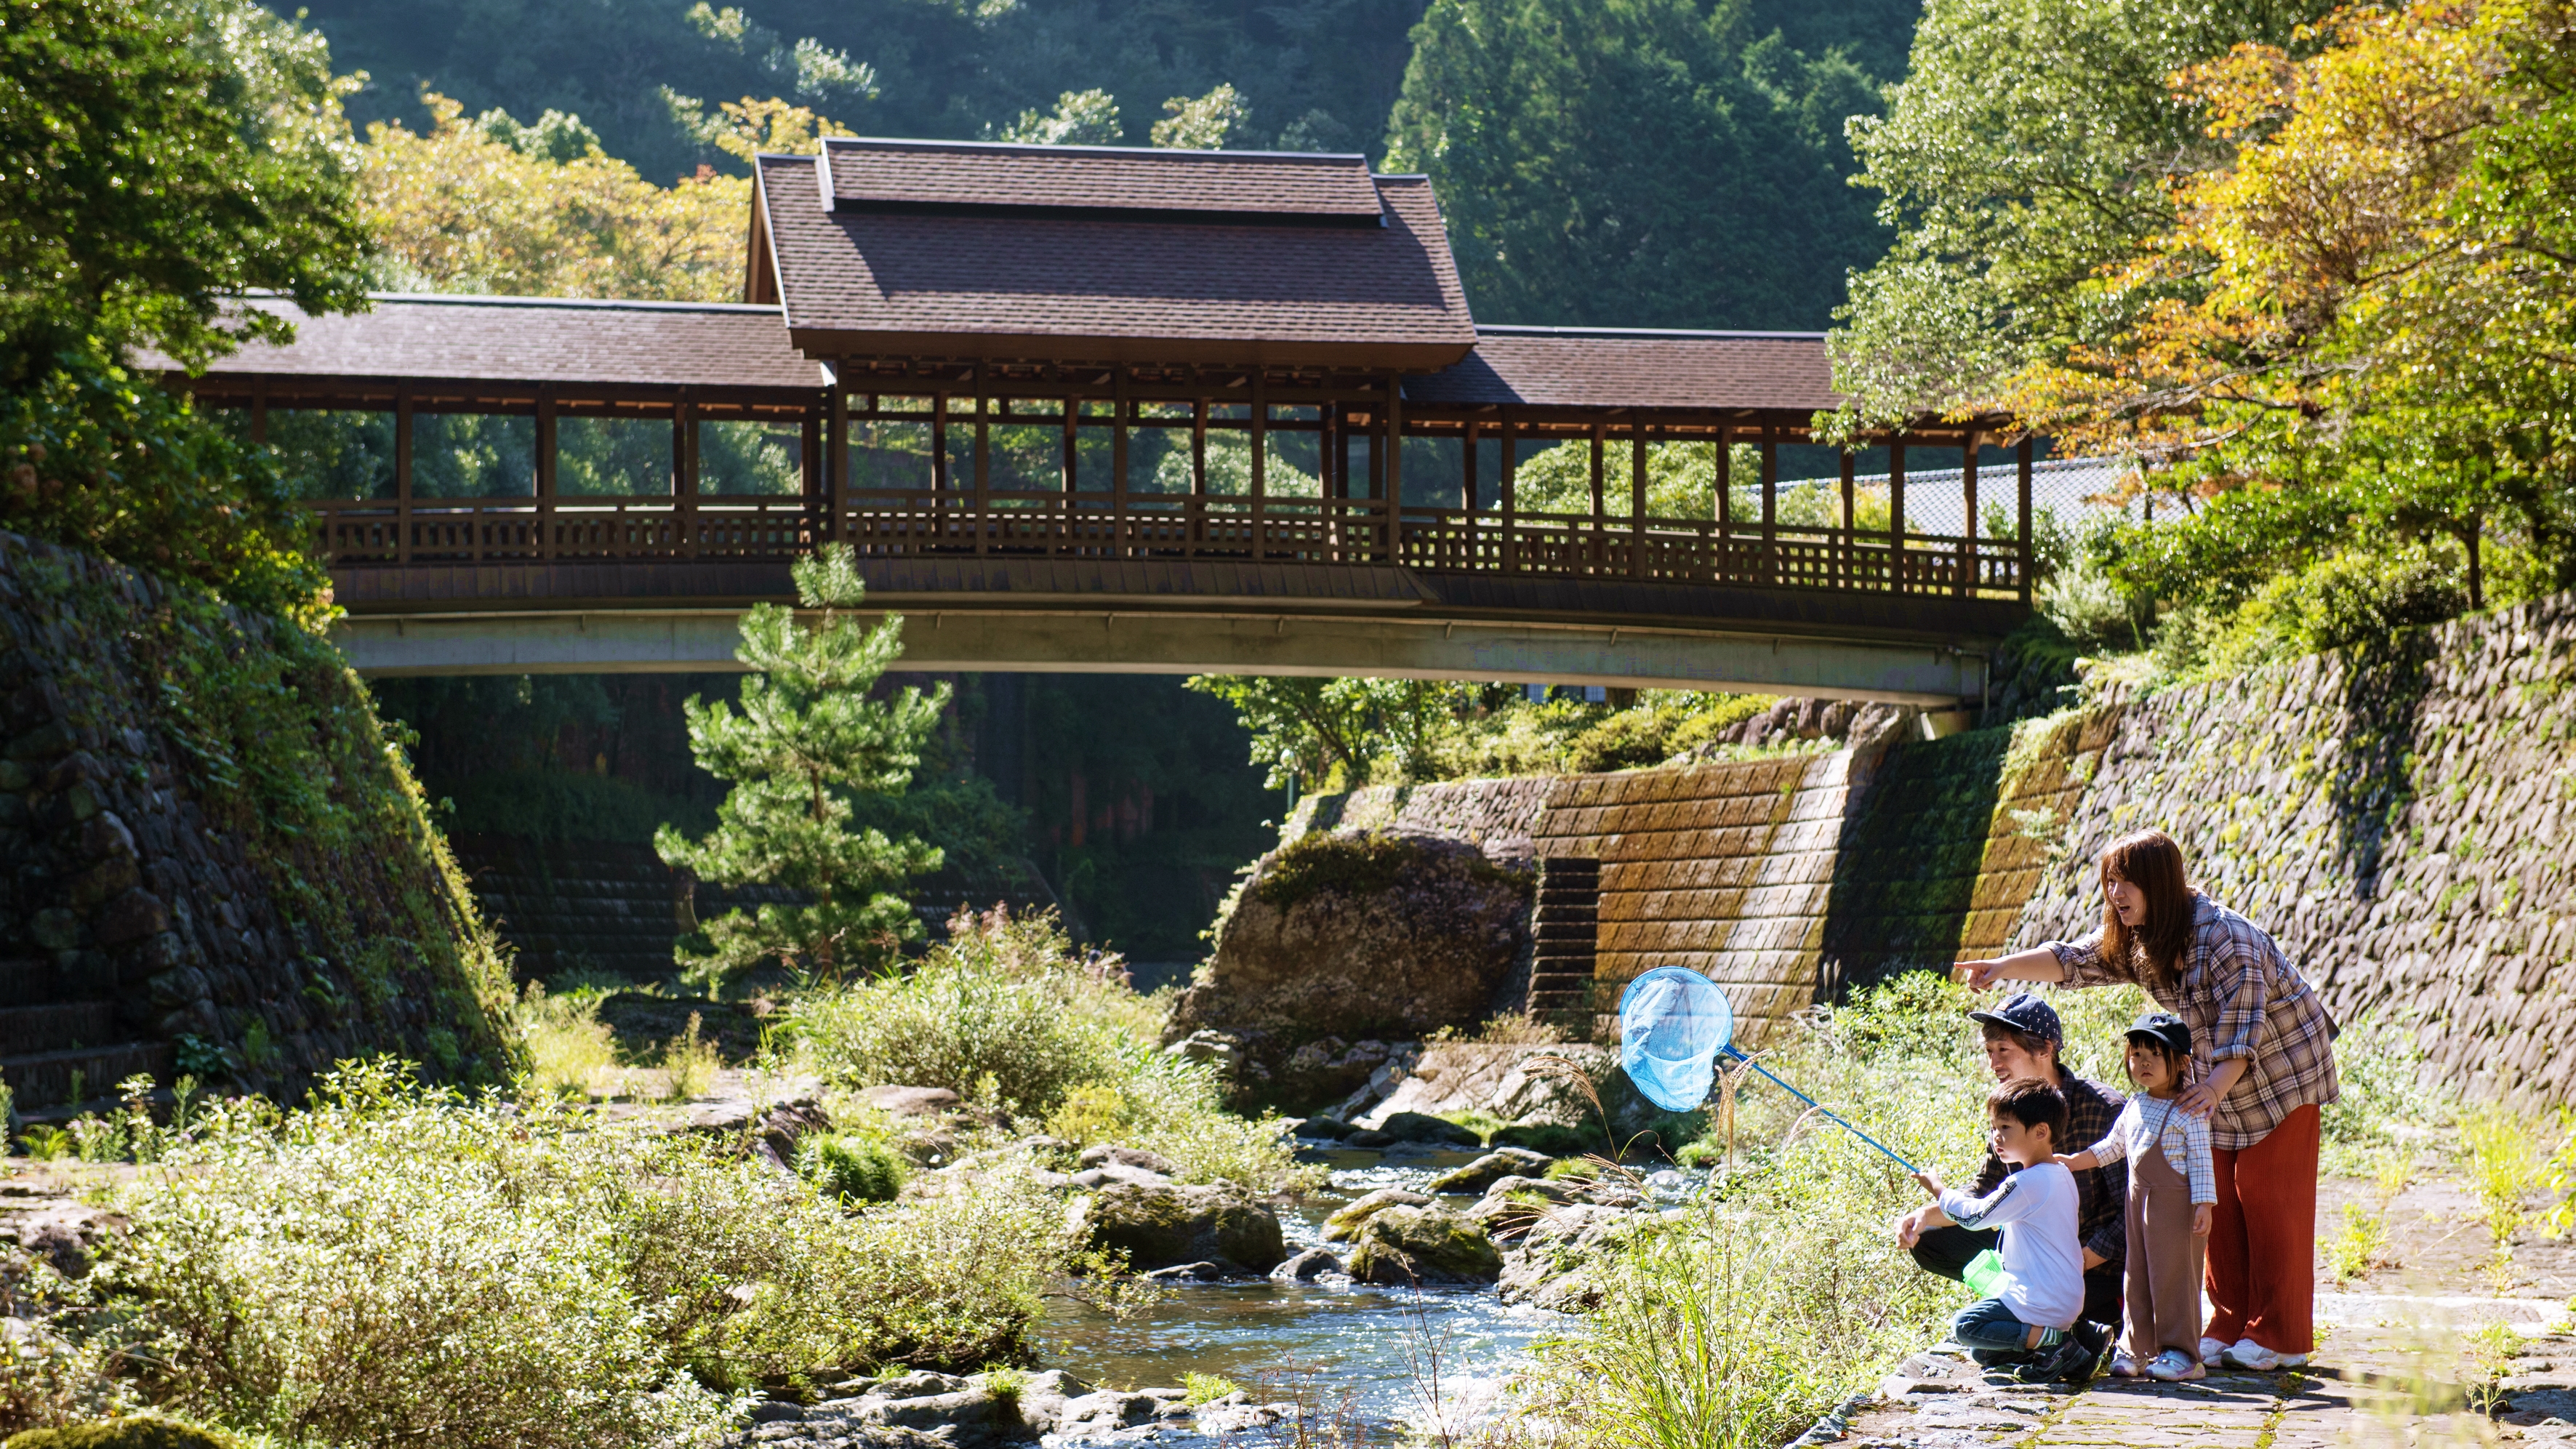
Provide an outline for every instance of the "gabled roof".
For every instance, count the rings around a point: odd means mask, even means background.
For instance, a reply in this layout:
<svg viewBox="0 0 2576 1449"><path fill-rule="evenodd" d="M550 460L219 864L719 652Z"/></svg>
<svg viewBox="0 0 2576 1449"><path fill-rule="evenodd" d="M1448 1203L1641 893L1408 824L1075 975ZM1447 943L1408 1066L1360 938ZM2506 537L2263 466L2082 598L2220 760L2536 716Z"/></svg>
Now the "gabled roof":
<svg viewBox="0 0 2576 1449"><path fill-rule="evenodd" d="M819 390L822 370L792 349L776 308L735 304L579 300L430 294L377 294L372 312L308 317L283 298L255 297L241 304L286 316L295 323L296 341L284 347L255 343L210 364L205 375L215 378L361 378ZM175 361L152 356L142 365L177 371Z"/></svg>
<svg viewBox="0 0 2576 1449"><path fill-rule="evenodd" d="M1383 209L1365 158L1359 155L1227 152L845 138L829 138L822 144L823 192L832 211L1041 212L1164 222L1196 220L1382 226Z"/></svg>
<svg viewBox="0 0 2576 1449"><path fill-rule="evenodd" d="M793 342L814 357L1243 364L1421 373L1458 361L1476 342L1475 330L1426 178L1368 175L1349 159L1215 151L1146 153L1055 147L959 148L952 142L878 142L834 147L831 178L840 187L844 160L865 156L864 183L906 203L891 209L857 200L825 209L823 164L814 157L759 157L748 301L781 301ZM919 201L973 183L932 176L950 166L996 185L1001 204ZM1384 223L1351 225L1363 181ZM1270 211L1218 211L1264 204Z"/></svg>
<svg viewBox="0 0 2576 1449"><path fill-rule="evenodd" d="M1589 408L1782 409L1812 411L1838 406L1822 333L1705 332L1481 326L1473 354L1441 372L1404 382L1408 400L1435 404L1559 406Z"/></svg>

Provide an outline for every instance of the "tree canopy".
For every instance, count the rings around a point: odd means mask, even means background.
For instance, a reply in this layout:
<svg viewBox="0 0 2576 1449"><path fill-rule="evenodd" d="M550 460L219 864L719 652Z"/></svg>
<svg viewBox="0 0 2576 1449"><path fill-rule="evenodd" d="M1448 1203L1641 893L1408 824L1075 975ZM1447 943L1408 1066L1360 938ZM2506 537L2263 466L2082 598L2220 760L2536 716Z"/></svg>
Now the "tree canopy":
<svg viewBox="0 0 2576 1449"><path fill-rule="evenodd" d="M1866 200L1842 185L1850 160L1842 135L1845 117L1877 109L1873 80L1838 50L1810 57L1776 32L1755 36L1744 5L1723 3L1707 14L1689 0L1436 0L1415 32L1415 49L1389 125L1389 167L1429 172L1443 206L1462 278L1479 315L1516 323L1780 328L1822 326L1841 295L1844 269L1868 264L1883 245Z"/></svg>
<svg viewBox="0 0 2576 1449"><path fill-rule="evenodd" d="M243 0L25 0L0 11L0 353L0 385L27 384L68 346L150 344L190 362L227 350L239 336L281 334L285 324L262 314L226 316L220 302L246 288L276 289L314 312L362 306L366 237L353 209L343 82L334 79L320 38Z"/></svg>

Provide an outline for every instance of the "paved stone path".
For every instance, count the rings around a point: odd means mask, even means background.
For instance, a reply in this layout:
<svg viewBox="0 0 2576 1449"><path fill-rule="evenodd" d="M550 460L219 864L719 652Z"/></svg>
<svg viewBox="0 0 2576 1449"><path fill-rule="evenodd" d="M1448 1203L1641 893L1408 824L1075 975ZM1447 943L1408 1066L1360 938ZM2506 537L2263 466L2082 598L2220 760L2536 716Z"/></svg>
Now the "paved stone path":
<svg viewBox="0 0 2576 1449"><path fill-rule="evenodd" d="M2389 1208L2392 1243L2385 1266L2341 1288L2327 1282L2320 1263L2320 1348L2304 1370L2264 1375L2215 1370L2204 1380L2180 1385L2102 1377L2084 1386L2031 1387L1988 1377L1953 1348L1935 1348L1908 1359L1870 1396L1802 1442L1851 1449L2322 1449L2329 1447L2576 1443L2576 1333L2569 1296L2576 1287L2576 1249L2536 1242L2517 1242L2510 1270L2496 1268L2486 1227L2469 1217L2470 1202L2455 1185L2412 1188ZM2366 1185L2333 1181L2320 1193L2320 1236L2339 1227L2343 1202L2362 1200Z"/></svg>

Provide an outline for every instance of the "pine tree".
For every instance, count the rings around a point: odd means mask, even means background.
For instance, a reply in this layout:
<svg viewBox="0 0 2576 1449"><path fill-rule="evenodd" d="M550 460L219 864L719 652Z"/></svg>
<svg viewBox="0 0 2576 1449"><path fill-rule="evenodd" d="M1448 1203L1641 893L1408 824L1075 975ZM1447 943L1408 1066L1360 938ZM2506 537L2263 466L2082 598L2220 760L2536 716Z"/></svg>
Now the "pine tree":
<svg viewBox="0 0 2576 1449"><path fill-rule="evenodd" d="M907 787L924 741L949 700L945 684L927 696L913 687L886 701L870 700L867 692L901 652L901 617L890 615L871 630L845 613L863 603L864 585L848 546L828 546L792 569L801 602L818 617L800 622L794 610L763 604L744 617L737 657L753 671L740 690L740 708L690 697L684 711L698 765L735 784L719 808L715 831L695 843L667 824L656 835L656 849L666 862L719 885L771 885L802 893L810 903L735 911L704 924L705 950L682 946L677 954L686 974L715 990L740 970L773 958L800 973L828 978L883 962L921 927L899 891L909 877L939 868L942 852L916 839L850 828L852 792L898 793Z"/></svg>

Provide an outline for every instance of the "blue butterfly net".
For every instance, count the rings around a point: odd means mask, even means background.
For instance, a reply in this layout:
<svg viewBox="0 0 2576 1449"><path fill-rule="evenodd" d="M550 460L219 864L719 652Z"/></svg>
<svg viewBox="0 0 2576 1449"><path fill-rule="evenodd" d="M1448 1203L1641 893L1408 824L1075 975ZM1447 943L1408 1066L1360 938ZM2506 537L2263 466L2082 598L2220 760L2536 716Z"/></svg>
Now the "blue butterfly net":
<svg viewBox="0 0 2576 1449"><path fill-rule="evenodd" d="M1652 969L1630 981L1620 1002L1621 1062L1632 1082L1648 1100L1669 1111L1689 1111L1703 1104L1713 1087L1716 1055L1731 1042L1732 1010L1722 990L1702 974L1687 968L1669 966Z"/></svg>

